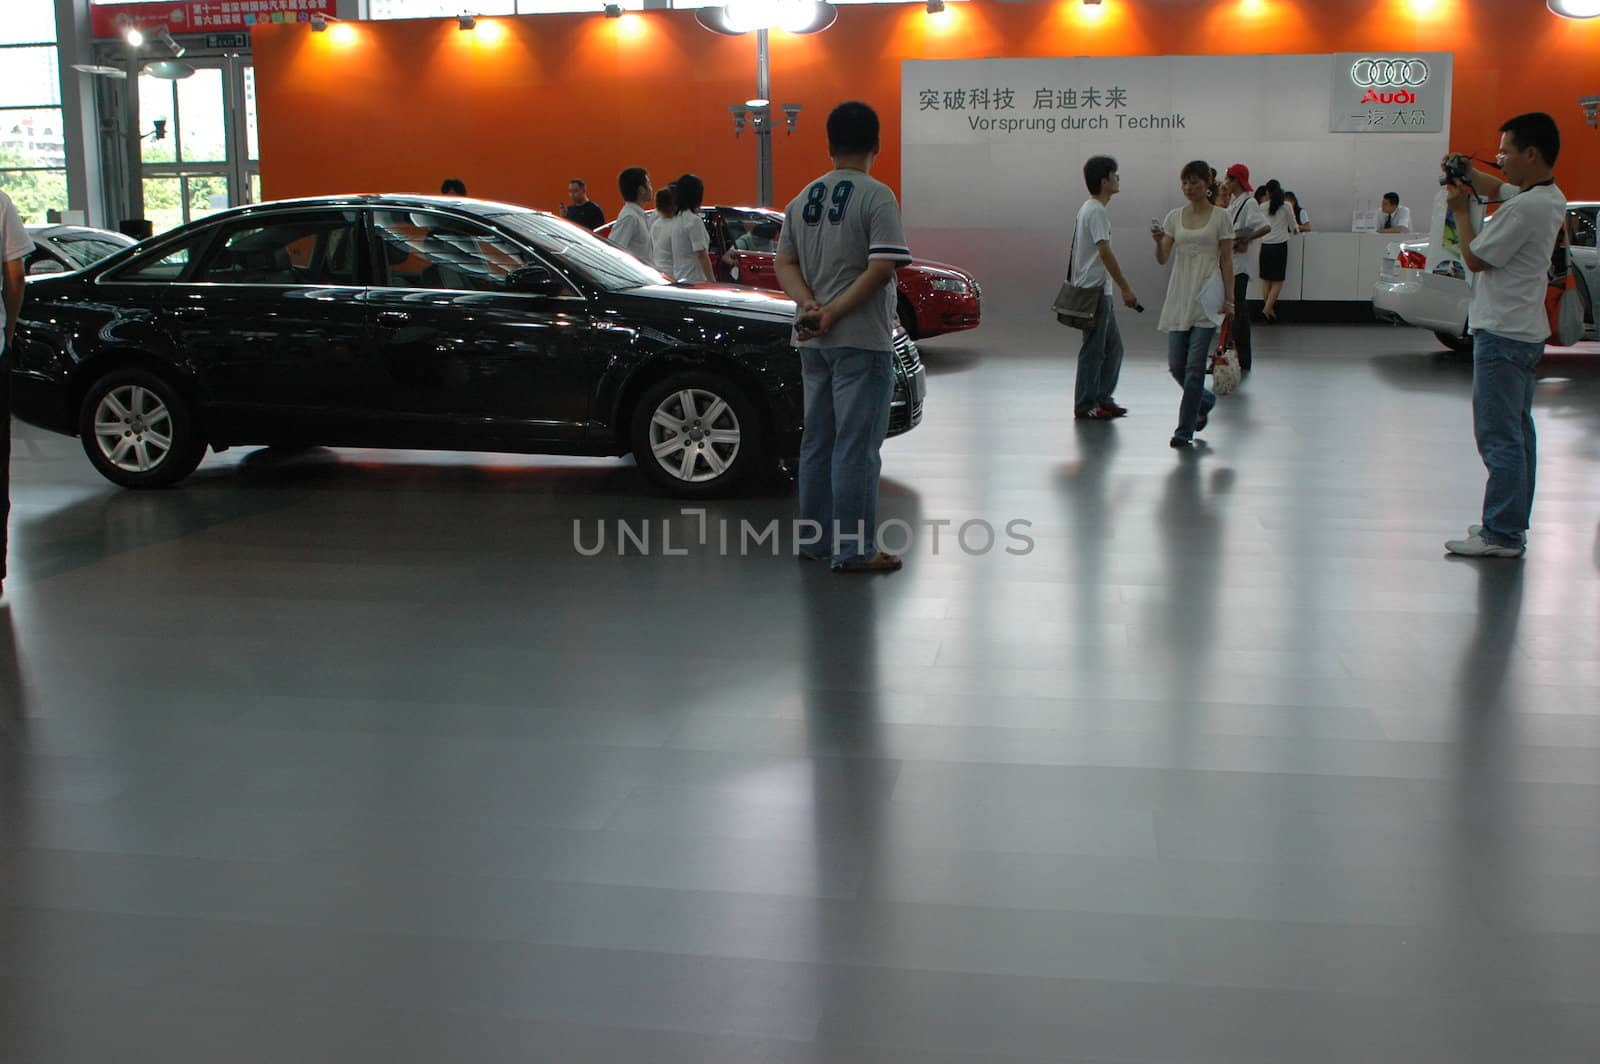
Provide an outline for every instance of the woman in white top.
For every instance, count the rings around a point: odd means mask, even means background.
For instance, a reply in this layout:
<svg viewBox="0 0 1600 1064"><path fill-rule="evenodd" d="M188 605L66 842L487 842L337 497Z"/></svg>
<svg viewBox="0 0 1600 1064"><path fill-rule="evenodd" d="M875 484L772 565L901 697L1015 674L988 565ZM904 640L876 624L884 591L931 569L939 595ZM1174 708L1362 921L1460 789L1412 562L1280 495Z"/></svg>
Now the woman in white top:
<svg viewBox="0 0 1600 1064"><path fill-rule="evenodd" d="M698 211L703 201L704 185L700 178L692 174L685 174L672 185L677 214L666 234L671 250L671 276L677 281L689 283L711 283L715 278L709 254L709 235Z"/></svg>
<svg viewBox="0 0 1600 1064"><path fill-rule="evenodd" d="M1170 442L1173 448L1191 447L1194 433L1204 428L1217 397L1204 386L1207 359L1217 326L1234 313L1232 294L1234 230L1226 210L1211 205L1207 198L1210 168L1204 161L1188 163L1180 172L1181 187L1188 205L1170 212L1162 225L1152 227L1157 262L1165 266L1171 258L1173 264L1158 329L1169 334L1169 372L1183 387L1178 426Z"/></svg>
<svg viewBox="0 0 1600 1064"><path fill-rule="evenodd" d="M656 190L655 203L655 214L651 224L651 237L654 248L654 264L662 273L673 276L671 248L669 233L677 211L672 186Z"/></svg>
<svg viewBox="0 0 1600 1064"><path fill-rule="evenodd" d="M1285 201L1292 207L1295 224L1295 231L1302 234L1311 231L1308 213L1299 202L1296 193L1285 189L1284 195Z"/></svg>
<svg viewBox="0 0 1600 1064"><path fill-rule="evenodd" d="M1262 316L1269 323L1276 322L1275 305L1283 286L1287 270L1288 242L1292 233L1298 230L1298 223L1293 208L1287 204L1285 194L1279 182L1274 178L1261 187L1267 196L1266 210L1269 232L1260 240L1259 265L1264 301Z"/></svg>

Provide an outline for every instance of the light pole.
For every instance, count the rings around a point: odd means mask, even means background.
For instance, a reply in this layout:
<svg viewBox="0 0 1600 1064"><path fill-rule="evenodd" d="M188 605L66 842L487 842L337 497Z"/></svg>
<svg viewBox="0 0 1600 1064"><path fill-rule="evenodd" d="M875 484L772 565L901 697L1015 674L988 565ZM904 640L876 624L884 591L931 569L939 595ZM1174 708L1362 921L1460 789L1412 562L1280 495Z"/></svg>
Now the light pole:
<svg viewBox="0 0 1600 1064"><path fill-rule="evenodd" d="M742 133L747 120L753 126L757 140L757 197L759 206L773 206L773 180L771 76L769 31L774 27L798 34L821 32L837 20L837 10L829 4L812 0L737 0L724 7L699 9L695 16L702 26L718 33L737 36L755 31L757 45L756 94L754 98L728 108L734 119L736 136ZM802 104L783 104L788 132L795 130Z"/></svg>

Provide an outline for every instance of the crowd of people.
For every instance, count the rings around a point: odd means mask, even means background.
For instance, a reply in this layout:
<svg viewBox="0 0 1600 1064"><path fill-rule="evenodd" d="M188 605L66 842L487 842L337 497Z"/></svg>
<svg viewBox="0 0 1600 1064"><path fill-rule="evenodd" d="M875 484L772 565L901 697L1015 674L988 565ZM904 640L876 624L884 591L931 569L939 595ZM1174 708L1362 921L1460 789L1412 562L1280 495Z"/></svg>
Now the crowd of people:
<svg viewBox="0 0 1600 1064"><path fill-rule="evenodd" d="M1473 170L1467 157L1446 157L1447 202L1457 221L1466 268L1475 275L1468 320L1474 341L1473 412L1478 450L1488 472L1481 522L1470 525L1464 538L1446 541L1448 553L1480 557L1520 557L1524 552L1535 484L1536 436L1531 411L1536 368L1550 329L1544 297L1551 253L1565 216L1565 196L1554 184L1553 167L1560 150L1559 130L1551 116L1537 111L1510 119L1501 128L1501 149L1496 162L1506 181ZM1207 425L1218 398L1204 383L1217 329L1231 326L1242 372L1249 372L1253 354L1244 300L1252 267L1251 251L1258 242L1264 320L1272 322L1290 237L1311 227L1302 205L1274 179L1253 190L1247 165L1232 163L1218 183L1215 169L1198 159L1183 166L1178 179L1185 204L1150 225L1156 261L1171 268L1157 329L1168 334L1168 371L1183 389L1171 447L1188 448ZM1122 187L1114 158L1094 155L1082 168L1089 196L1077 214L1067 262L1068 285L1086 289L1104 286L1095 315L1072 322L1085 330L1079 350L1074 402L1077 419L1112 420L1128 412L1113 399L1124 350L1110 299L1114 285L1126 306L1143 310L1113 251L1107 203ZM1384 231L1403 231L1411 222L1393 193L1385 196ZM1468 203L1472 197L1500 204L1499 210L1474 233ZM1467 174L1465 182L1449 176L1454 171Z"/></svg>

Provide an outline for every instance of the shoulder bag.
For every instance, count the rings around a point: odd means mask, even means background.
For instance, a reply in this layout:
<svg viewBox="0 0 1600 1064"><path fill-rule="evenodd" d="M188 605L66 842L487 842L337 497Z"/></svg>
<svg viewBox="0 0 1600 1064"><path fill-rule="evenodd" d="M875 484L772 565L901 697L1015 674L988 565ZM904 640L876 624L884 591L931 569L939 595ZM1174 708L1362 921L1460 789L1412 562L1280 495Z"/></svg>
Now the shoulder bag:
<svg viewBox="0 0 1600 1064"><path fill-rule="evenodd" d="M1075 256L1076 237L1079 224L1075 218L1073 239L1069 251L1067 280L1060 287L1051 308L1061 324L1087 331L1091 330L1097 324L1104 288L1103 284L1085 287L1073 284L1071 279Z"/></svg>

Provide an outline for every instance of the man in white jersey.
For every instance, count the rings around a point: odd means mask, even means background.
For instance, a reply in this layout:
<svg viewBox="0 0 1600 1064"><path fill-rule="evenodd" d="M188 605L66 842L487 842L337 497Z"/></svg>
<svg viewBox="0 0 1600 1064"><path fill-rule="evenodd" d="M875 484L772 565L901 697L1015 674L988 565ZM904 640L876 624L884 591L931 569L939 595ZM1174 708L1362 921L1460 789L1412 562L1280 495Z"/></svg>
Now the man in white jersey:
<svg viewBox="0 0 1600 1064"><path fill-rule="evenodd" d="M1504 122L1497 164L1507 183L1467 167L1467 183L1452 180L1446 198L1456 220L1465 267L1474 274L1468 324L1474 340L1473 415L1478 451L1488 471L1481 524L1469 526L1466 539L1446 541L1446 550L1452 554L1479 557L1516 558L1524 554L1535 484L1536 438L1531 413L1537 367L1550 331L1544 298L1557 235L1565 220L1566 196L1554 183L1553 167L1560 149L1559 129L1550 115L1535 111ZM1468 197L1475 194L1502 203L1478 233L1473 226Z"/></svg>
<svg viewBox="0 0 1600 1064"><path fill-rule="evenodd" d="M808 185L787 207L775 266L783 290L799 305L795 339L801 355L804 386L804 423L799 472L800 516L810 530L820 530L820 542L801 542L799 550L806 557L830 558L834 572L889 572L901 568L900 558L875 549L876 512L882 443L887 432L894 381L892 340L896 267L911 261L893 191L868 175L879 149L879 118L865 102L846 102L833 109L826 123L834 169Z"/></svg>

